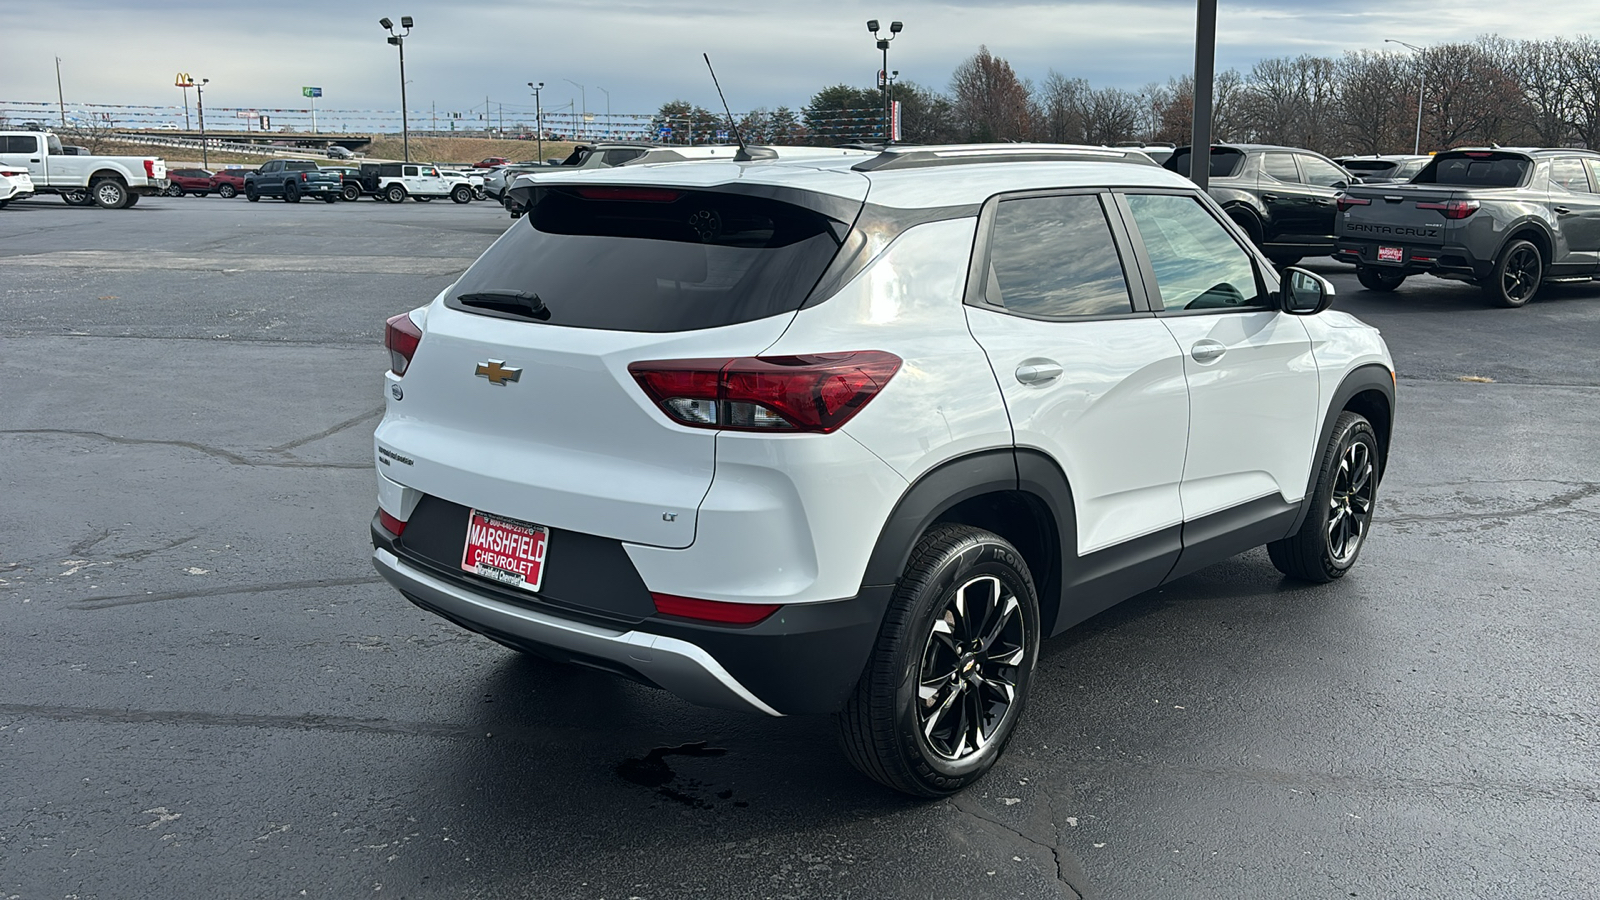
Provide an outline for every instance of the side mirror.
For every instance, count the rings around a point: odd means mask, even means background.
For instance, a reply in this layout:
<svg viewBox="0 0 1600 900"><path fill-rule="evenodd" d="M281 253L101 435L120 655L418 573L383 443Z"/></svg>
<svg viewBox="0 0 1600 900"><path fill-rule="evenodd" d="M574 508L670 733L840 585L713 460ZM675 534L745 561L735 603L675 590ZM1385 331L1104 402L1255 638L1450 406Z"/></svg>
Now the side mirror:
<svg viewBox="0 0 1600 900"><path fill-rule="evenodd" d="M1282 274L1280 293L1282 309L1286 312L1298 315L1315 315L1330 307L1336 292L1334 286L1322 276L1297 267L1289 267Z"/></svg>

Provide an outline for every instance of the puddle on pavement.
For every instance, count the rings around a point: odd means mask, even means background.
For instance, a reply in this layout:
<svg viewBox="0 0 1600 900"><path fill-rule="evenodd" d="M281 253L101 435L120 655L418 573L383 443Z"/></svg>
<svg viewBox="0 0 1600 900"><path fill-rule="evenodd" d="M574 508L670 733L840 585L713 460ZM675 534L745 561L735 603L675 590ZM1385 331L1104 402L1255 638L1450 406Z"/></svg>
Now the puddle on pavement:
<svg viewBox="0 0 1600 900"><path fill-rule="evenodd" d="M678 780L677 775L667 762L669 756L716 757L726 755L726 749L709 747L705 740L672 747L657 747L642 757L627 759L616 765L615 770L618 776L631 783L649 788L655 788L658 795L695 809L709 809L715 806L697 794L710 786L695 779ZM733 797L732 789L724 789L716 792L717 799L728 800ZM744 801L734 801L733 806L742 807L749 805Z"/></svg>

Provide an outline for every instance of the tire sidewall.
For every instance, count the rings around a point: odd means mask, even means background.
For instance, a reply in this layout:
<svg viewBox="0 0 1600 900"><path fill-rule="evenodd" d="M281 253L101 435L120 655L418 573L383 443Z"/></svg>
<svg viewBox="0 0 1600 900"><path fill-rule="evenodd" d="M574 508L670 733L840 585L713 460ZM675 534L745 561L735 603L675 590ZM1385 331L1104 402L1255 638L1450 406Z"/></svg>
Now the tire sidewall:
<svg viewBox="0 0 1600 900"><path fill-rule="evenodd" d="M95 184L90 190L90 194L96 204L106 209L116 209L121 208L126 204L129 194L128 189L119 182L109 179L105 179ZM114 195L116 197L115 202L107 202L107 198Z"/></svg>
<svg viewBox="0 0 1600 900"><path fill-rule="evenodd" d="M1331 442L1331 454L1325 466L1314 496L1313 514L1320 539L1320 562L1324 572L1331 578L1341 577L1356 564L1370 534L1373 518L1369 516L1365 533L1354 555L1343 565L1334 561L1327 528L1331 506L1334 478L1340 461L1353 443L1360 441L1367 443L1374 468L1373 476L1374 482L1372 499L1375 511L1382 474L1382 461L1376 435L1369 421L1360 415L1353 415L1341 422Z"/></svg>
<svg viewBox="0 0 1600 900"><path fill-rule="evenodd" d="M916 597L907 599L915 605L906 635L893 660L897 674L895 727L907 767L922 784L942 794L958 790L981 776L1001 756L1023 712L1040 646L1039 610L1033 583L1020 553L1007 542L993 536L967 541L945 555L934 575ZM942 613L956 589L977 576L995 575L1016 595L1021 606L1027 638L1025 658L1019 668L1016 697L1000 732L984 749L956 762L944 759L932 750L922 732L917 713L917 690L922 658L935 618Z"/></svg>
<svg viewBox="0 0 1600 900"><path fill-rule="evenodd" d="M1543 255L1533 243L1524 239L1517 239L1508 243L1497 260L1491 275L1491 280L1487 287L1492 298L1500 307L1517 308L1525 305L1537 295L1541 285L1536 284L1532 292L1521 301L1514 301L1505 293L1504 276L1506 268L1514 252L1524 246L1533 250L1539 260L1540 266L1539 273L1541 283L1544 274L1545 262Z"/></svg>

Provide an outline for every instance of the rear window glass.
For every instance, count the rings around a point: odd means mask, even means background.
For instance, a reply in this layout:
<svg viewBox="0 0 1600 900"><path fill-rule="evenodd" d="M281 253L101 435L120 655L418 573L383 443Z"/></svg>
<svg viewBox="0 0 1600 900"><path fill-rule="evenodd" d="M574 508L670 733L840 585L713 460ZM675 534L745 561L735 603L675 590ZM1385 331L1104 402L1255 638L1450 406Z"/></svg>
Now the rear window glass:
<svg viewBox="0 0 1600 900"><path fill-rule="evenodd" d="M494 314L460 304L460 298L472 293L515 291L537 296L544 309L531 318L560 326L641 332L674 332L730 325L797 310L837 252L843 227L819 213L788 203L724 192L657 189L576 187L543 190L524 219L514 224L462 277L446 304L466 312Z"/></svg>
<svg viewBox="0 0 1600 900"><path fill-rule="evenodd" d="M1397 168L1397 163L1386 160L1346 160L1342 162L1343 167L1351 172L1385 173Z"/></svg>
<svg viewBox="0 0 1600 900"><path fill-rule="evenodd" d="M1213 148L1210 157L1210 177L1232 177L1239 169L1244 159L1244 152L1229 148ZM1187 147L1174 152L1163 165L1166 169L1189 177L1191 152Z"/></svg>
<svg viewBox="0 0 1600 900"><path fill-rule="evenodd" d="M1489 151L1453 154L1440 154L1412 180L1416 184L1434 184L1470 187L1513 187L1521 184L1532 164L1526 157Z"/></svg>

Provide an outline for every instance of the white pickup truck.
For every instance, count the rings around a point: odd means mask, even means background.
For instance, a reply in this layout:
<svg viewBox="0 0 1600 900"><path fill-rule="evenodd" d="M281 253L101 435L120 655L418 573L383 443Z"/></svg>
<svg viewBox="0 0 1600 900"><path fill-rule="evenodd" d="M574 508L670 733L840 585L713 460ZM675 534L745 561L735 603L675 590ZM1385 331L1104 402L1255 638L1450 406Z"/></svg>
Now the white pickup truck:
<svg viewBox="0 0 1600 900"><path fill-rule="evenodd" d="M132 207L142 195L158 194L167 186L166 165L160 157L118 157L67 155L58 137L54 133L31 131L0 131L0 166L28 169L36 193L59 193L69 205L87 206L92 203L110 209Z"/></svg>

